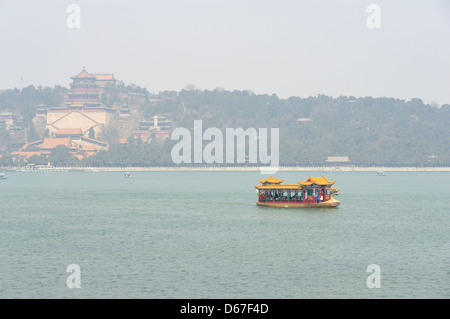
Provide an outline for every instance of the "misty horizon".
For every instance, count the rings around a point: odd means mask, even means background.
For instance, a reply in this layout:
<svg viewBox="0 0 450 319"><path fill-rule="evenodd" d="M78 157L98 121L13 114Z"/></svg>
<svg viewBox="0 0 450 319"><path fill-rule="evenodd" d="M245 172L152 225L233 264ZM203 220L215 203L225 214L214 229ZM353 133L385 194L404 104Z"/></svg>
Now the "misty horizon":
<svg viewBox="0 0 450 319"><path fill-rule="evenodd" d="M174 1L145 3L117 1L76 2L80 9L80 28L69 28L67 22L72 12L68 8L74 1L52 1L24 2L0 1L0 40L5 48L0 55L3 76L0 80L0 90L24 87L31 85L49 87L57 85L68 87L72 76L85 66L90 73L113 73L117 80L147 88L149 92L178 91L189 86L207 90L222 88L226 90L252 91L256 94L275 94L281 98L314 96L321 94L329 96L384 97L406 100L417 98L429 104L441 105L450 103L450 59L450 42L443 40L450 38L450 4L443 0L425 2L415 1L349 1L341 4L330 1L312 2L276 1L214 2L197 0L185 2ZM369 5L374 3L380 7L380 28L370 29L366 23L372 13L367 11Z"/></svg>

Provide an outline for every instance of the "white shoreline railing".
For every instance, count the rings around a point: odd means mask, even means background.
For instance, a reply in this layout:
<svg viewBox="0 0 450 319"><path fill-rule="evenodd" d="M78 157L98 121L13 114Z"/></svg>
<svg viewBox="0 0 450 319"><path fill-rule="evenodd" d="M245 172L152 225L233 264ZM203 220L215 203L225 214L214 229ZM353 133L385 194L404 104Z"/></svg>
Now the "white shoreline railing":
<svg viewBox="0 0 450 319"><path fill-rule="evenodd" d="M228 167L224 166L220 167L216 166L182 167L171 166L165 167L164 166L158 167L63 167L42 166L33 168L23 167L6 167L0 168L0 170L19 171L79 171L102 172L153 172L166 171L258 171L268 167L250 166L232 166ZM420 172L424 171L437 172L450 172L450 167L390 167L386 166L368 167L360 167L356 166L340 167L316 166L304 166L300 167L294 166L280 166L277 171L320 171L323 173L339 171L352 172L378 171L391 172L395 171L399 172L403 171L407 172L411 172L415 171Z"/></svg>

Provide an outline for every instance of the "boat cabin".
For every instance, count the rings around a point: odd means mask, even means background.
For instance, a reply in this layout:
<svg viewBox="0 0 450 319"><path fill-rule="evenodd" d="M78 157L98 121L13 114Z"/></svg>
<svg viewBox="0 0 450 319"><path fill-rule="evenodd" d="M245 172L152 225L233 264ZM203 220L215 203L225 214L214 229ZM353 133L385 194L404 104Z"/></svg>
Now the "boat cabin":
<svg viewBox="0 0 450 319"><path fill-rule="evenodd" d="M310 177L305 181L299 182L296 184L282 184L283 180L276 179L272 177L260 180L261 185L254 185L258 193L258 199L257 204L262 206L287 207L293 207L338 206L340 202L333 197L338 193L338 189L330 187L337 181L330 181L325 178L327 177Z"/></svg>

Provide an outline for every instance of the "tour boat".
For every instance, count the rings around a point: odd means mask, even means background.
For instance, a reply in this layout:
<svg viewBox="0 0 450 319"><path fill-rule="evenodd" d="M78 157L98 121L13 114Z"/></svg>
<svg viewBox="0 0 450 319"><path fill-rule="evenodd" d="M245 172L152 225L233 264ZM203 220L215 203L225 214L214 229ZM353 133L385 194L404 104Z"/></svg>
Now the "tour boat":
<svg viewBox="0 0 450 319"><path fill-rule="evenodd" d="M376 176L385 176L385 173L382 171L377 171Z"/></svg>
<svg viewBox="0 0 450 319"><path fill-rule="evenodd" d="M340 189L334 188L330 187L337 181L329 181L325 176L321 177L310 177L305 181L294 184L282 184L283 180L276 179L272 177L259 181L262 185L255 185L258 195L257 205L263 206L292 208L315 207L336 207L340 205L340 202L335 197Z"/></svg>

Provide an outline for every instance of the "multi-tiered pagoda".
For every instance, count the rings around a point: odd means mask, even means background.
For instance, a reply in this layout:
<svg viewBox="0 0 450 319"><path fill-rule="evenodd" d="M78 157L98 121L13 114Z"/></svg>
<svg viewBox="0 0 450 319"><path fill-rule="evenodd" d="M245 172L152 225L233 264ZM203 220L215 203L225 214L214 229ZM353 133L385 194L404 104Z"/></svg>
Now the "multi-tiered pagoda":
<svg viewBox="0 0 450 319"><path fill-rule="evenodd" d="M90 74L86 70L84 66L82 71L78 74L70 78L74 81L70 85L70 91L68 94L68 102L65 104L71 109L81 108L88 107L98 107L100 104L100 99L96 82L96 77Z"/></svg>
<svg viewBox="0 0 450 319"><path fill-rule="evenodd" d="M101 104L96 76L87 72L84 66L79 74L71 77L72 81L70 85L70 90L67 95L66 103L60 107L41 108L36 112L41 116L46 116L46 128L51 136L59 129L80 129L86 138L92 135L92 129L96 136L100 136L104 127L116 116L116 110Z"/></svg>

